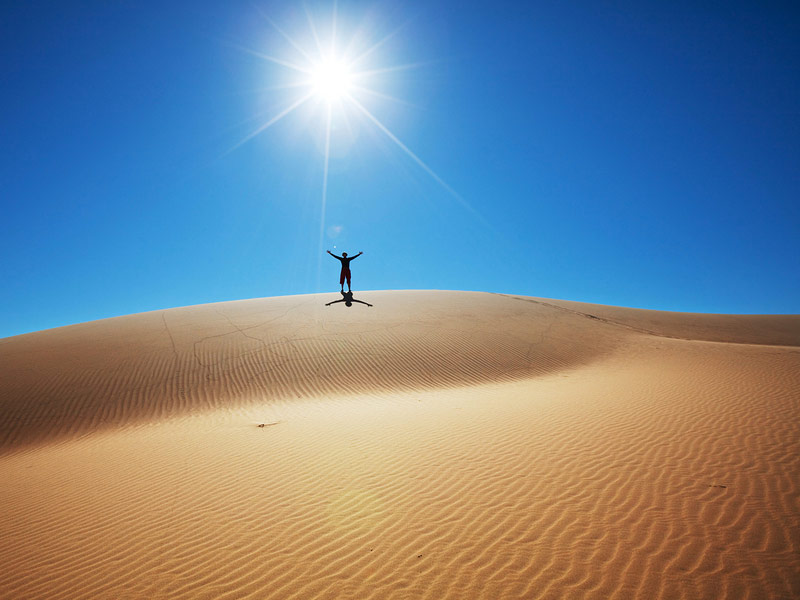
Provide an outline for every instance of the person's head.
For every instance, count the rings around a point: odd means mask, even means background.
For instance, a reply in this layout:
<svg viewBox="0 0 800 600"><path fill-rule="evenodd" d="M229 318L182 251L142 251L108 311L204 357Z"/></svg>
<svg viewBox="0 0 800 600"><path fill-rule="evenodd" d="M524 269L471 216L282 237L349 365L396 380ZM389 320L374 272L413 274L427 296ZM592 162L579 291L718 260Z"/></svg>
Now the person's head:
<svg viewBox="0 0 800 600"><path fill-rule="evenodd" d="M345 301L345 305L348 307L351 307L352 305L352 301L351 303L350 299L346 299Z"/></svg>
<svg viewBox="0 0 800 600"><path fill-rule="evenodd" d="M343 257L347 257L347 253L345 252L343 252L342 255Z"/></svg>

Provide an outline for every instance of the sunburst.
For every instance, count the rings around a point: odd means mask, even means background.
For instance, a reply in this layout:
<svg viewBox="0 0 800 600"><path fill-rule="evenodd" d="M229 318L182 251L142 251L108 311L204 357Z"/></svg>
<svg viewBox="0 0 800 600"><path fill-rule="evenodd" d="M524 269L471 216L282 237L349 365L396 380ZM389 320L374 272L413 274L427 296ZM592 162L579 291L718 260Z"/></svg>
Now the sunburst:
<svg viewBox="0 0 800 600"><path fill-rule="evenodd" d="M468 203L374 114L367 108L365 96L398 102L403 101L371 87L370 82L392 72L418 68L422 63L399 64L383 67L367 64L374 52L398 33L397 29L370 44L364 44L358 49L362 36L355 36L351 39L341 39L337 33L337 11L334 3L332 15L324 30L328 32L326 36L320 34L321 28L306 8L306 21L312 44L304 45L266 16L267 23L293 48L289 56L275 56L244 48L242 49L286 70L293 77L281 87L292 91L294 96L288 103L238 142L234 148L261 134L305 105L311 104L322 111L322 134L324 142L319 247L321 256L325 226L332 129L333 120L340 117L345 119L354 114L384 134L390 141L470 212L484 220Z"/></svg>
<svg viewBox="0 0 800 600"><path fill-rule="evenodd" d="M337 101L351 94L353 76L351 66L344 61L333 58L326 58L314 67L311 73L310 85L314 94L329 102Z"/></svg>

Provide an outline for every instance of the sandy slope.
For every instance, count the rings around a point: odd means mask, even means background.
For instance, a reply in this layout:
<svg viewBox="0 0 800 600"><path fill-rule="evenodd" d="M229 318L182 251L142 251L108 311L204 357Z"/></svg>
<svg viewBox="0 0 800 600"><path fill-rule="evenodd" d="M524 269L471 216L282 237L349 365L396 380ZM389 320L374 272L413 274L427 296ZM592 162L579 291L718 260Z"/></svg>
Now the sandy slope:
<svg viewBox="0 0 800 600"><path fill-rule="evenodd" d="M800 596L800 324L798 316L730 316L688 315L467 292L363 292L374 307L322 306L327 296L302 296L224 303L133 315L0 340L0 598L130 597L377 598L608 598L791 598Z"/></svg>

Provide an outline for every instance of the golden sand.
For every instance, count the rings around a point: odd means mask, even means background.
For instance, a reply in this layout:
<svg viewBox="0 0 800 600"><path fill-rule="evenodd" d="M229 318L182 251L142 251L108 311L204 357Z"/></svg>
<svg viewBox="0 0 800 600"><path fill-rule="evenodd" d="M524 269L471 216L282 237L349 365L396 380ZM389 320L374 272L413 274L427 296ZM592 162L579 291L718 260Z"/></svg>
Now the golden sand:
<svg viewBox="0 0 800 600"><path fill-rule="evenodd" d="M323 306L329 296L313 295L221 303L120 317L0 340L0 598L797 598L800 591L800 316L686 315L492 294L459 292L365 292L357 295L375 306Z"/></svg>

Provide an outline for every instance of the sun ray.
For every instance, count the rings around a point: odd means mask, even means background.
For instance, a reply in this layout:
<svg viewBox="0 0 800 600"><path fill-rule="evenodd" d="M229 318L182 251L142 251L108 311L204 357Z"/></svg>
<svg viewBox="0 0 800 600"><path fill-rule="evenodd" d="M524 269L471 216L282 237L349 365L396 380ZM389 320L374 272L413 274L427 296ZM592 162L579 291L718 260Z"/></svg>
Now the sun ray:
<svg viewBox="0 0 800 600"><path fill-rule="evenodd" d="M232 42L228 44L242 51L253 55L264 60L304 73L309 73L310 69L282 59L256 51Z"/></svg>
<svg viewBox="0 0 800 600"><path fill-rule="evenodd" d="M266 92L271 91L287 90L303 88L308 88L309 86L308 80L305 79L300 81L295 81L252 88L228 92L228 95L242 96L253 95L262 95ZM265 112L266 111L260 111L259 116ZM252 117L247 120L251 120L255 117Z"/></svg>
<svg viewBox="0 0 800 600"><path fill-rule="evenodd" d="M308 88L308 81L305 80L301 81L289 82L285 83L262 87L253 92L260 92L277 90L281 90L301 88Z"/></svg>
<svg viewBox="0 0 800 600"><path fill-rule="evenodd" d="M485 222L484 217L477 211L455 190L448 184L400 140L367 109L356 99L351 95L346 96L364 115L396 144L413 160L438 183L446 190L457 200L461 203L464 208Z"/></svg>
<svg viewBox="0 0 800 600"><path fill-rule="evenodd" d="M402 24L396 28L391 32L380 40L355 57L352 61L353 64L357 64L397 34L401 30L408 25L408 22Z"/></svg>
<svg viewBox="0 0 800 600"><path fill-rule="evenodd" d="M350 88L369 95L393 102L414 108L422 111L422 107L409 102L384 93L351 83Z"/></svg>
<svg viewBox="0 0 800 600"><path fill-rule="evenodd" d="M229 126L224 129L224 133L229 133L241 128L244 126L260 120L266 115L272 112L271 108L270 110L264 110L260 111L253 115L241 120L240 121Z"/></svg>
<svg viewBox="0 0 800 600"><path fill-rule="evenodd" d="M341 117L345 125L347 132L351 139L355 137L355 131L353 125L351 121L351 117L349 116L348 111L341 111Z"/></svg>
<svg viewBox="0 0 800 600"><path fill-rule="evenodd" d="M359 71L353 73L353 78L362 77L368 77L374 75L415 69L435 63L440 61L422 61L414 63L410 63L388 67Z"/></svg>
<svg viewBox="0 0 800 600"><path fill-rule="evenodd" d="M329 103L327 109L325 143L323 173L323 183L321 207L319 240L317 280L317 291L320 290L321 263L322 259L325 221L326 211L330 150L331 129L332 115L332 109Z"/></svg>
<svg viewBox="0 0 800 600"><path fill-rule="evenodd" d="M313 97L313 93L308 93L300 98L285 109L273 117L254 131L248 135L227 151L225 155L230 153L280 120Z"/></svg>
<svg viewBox="0 0 800 600"><path fill-rule="evenodd" d="M304 3L304 11L306 15L309 26L318 51L318 55L322 57L325 54L323 49L315 26L311 15L307 6Z"/></svg>
<svg viewBox="0 0 800 600"><path fill-rule="evenodd" d="M256 6L257 10L260 14L270 25L274 29L296 50L310 63L314 61L310 55L291 37L281 28L267 15L263 11L260 7Z"/></svg>
<svg viewBox="0 0 800 600"><path fill-rule="evenodd" d="M332 10L331 29L330 52L330 56L336 56L336 42L337 20L337 4L336 0L334 0Z"/></svg>

